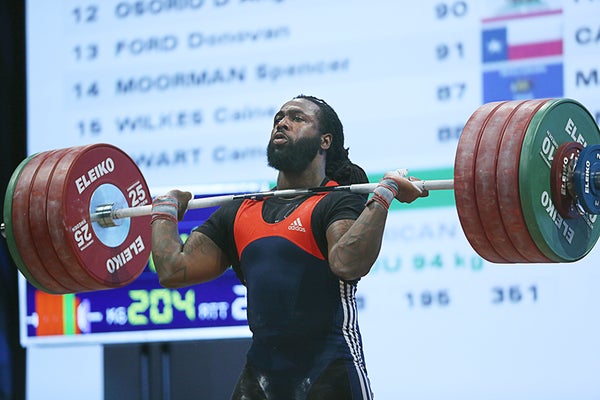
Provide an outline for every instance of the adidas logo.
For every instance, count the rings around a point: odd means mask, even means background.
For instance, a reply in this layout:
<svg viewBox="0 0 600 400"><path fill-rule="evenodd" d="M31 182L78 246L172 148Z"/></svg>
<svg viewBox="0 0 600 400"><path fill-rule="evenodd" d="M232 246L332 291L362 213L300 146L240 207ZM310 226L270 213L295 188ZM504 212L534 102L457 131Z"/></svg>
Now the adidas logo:
<svg viewBox="0 0 600 400"><path fill-rule="evenodd" d="M306 230L303 226L301 222L300 217L298 217L288 226L288 230L293 230L301 232L306 232Z"/></svg>

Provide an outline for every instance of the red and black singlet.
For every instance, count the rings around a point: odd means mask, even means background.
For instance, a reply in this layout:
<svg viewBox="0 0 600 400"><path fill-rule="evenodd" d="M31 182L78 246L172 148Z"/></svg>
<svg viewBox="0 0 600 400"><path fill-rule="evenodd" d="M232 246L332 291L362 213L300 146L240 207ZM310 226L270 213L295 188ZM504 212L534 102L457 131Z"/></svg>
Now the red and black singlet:
<svg viewBox="0 0 600 400"><path fill-rule="evenodd" d="M206 224L196 229L206 234L227 254L242 281L247 287L247 302L248 322L253 335L253 342L248 354L248 362L260 375L269 379L270 391L279 398L298 398L287 391L304 387L306 391L333 360L346 360L352 389L360 398L369 399L371 394L363 358L362 341L358 327L356 301L356 282L344 282L332 273L326 258L327 251L325 231L332 222L341 219L356 219L364 206L364 199L358 195L342 192L333 192L291 200L272 198L265 200L247 200L214 213Z"/></svg>

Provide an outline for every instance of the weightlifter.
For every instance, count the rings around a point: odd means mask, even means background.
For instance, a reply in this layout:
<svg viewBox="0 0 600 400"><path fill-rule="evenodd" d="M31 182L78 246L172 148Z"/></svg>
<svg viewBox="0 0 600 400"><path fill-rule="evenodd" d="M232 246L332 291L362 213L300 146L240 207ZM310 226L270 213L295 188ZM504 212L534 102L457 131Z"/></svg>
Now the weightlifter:
<svg viewBox="0 0 600 400"><path fill-rule="evenodd" d="M369 272L379 254L389 205L395 199L408 203L429 194L418 189L398 172L387 172L365 205L365 196L349 192L332 192L288 198L272 197L265 200L240 200L223 205L201 226L193 230L186 242L181 244L177 222L182 219L192 194L175 189L155 199L152 208L152 254L160 281L165 287L174 288L205 282L218 277L232 266L241 282L247 287L247 316L253 338L245 365L231 399L277 399L372 399L372 394L364 359L355 298L358 280ZM268 164L278 170L277 189L303 188L330 185L345 185L369 182L365 172L348 158L348 149L344 147L343 127L335 111L324 101L312 96L300 95L285 103L275 115L267 150Z"/></svg>

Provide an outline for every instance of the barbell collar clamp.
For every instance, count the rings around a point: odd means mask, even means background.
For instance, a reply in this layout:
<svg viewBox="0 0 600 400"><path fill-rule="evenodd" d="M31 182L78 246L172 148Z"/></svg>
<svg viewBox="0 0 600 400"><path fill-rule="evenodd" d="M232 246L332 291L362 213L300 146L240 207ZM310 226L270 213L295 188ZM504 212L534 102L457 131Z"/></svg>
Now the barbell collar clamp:
<svg viewBox="0 0 600 400"><path fill-rule="evenodd" d="M103 204L97 207L94 212L90 214L90 219L92 222L96 222L105 228L119 226L115 221L114 214L115 207L113 202L109 204Z"/></svg>

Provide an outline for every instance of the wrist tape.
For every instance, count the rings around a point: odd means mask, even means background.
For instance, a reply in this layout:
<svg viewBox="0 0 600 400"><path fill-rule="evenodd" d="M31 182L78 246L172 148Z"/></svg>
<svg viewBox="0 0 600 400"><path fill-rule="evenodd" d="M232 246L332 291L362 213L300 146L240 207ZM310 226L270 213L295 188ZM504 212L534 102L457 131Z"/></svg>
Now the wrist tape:
<svg viewBox="0 0 600 400"><path fill-rule="evenodd" d="M385 209L389 209L391 203L398 193L399 191L399 186L394 180L390 179L382 179L376 187L373 192L373 196L366 202L367 207L371 202L376 202L383 206Z"/></svg>
<svg viewBox="0 0 600 400"><path fill-rule="evenodd" d="M153 201L152 205L152 209L151 216L152 214L151 224L157 220L166 220L178 223L178 202L176 198L169 196L157 196Z"/></svg>

